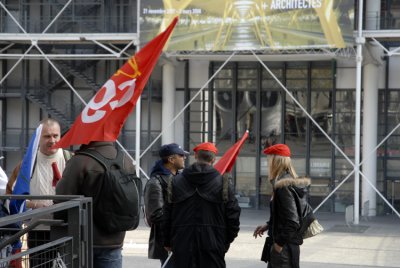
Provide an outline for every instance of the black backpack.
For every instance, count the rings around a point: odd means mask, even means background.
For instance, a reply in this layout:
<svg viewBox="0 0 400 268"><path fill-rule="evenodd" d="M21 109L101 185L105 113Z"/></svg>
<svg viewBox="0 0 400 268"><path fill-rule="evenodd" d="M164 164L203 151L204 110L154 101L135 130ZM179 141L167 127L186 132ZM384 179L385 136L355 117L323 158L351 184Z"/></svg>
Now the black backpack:
<svg viewBox="0 0 400 268"><path fill-rule="evenodd" d="M91 149L87 149L82 151L78 151L77 154L87 155L98 161L106 170L102 179L99 183L101 183L98 193L93 198L93 216L96 226L109 233L113 233L136 229L138 227L140 216L140 211L141 189L142 191L141 180L134 174L129 174L124 170L123 163L123 154L117 147L117 157L114 159L107 159L98 152Z"/></svg>

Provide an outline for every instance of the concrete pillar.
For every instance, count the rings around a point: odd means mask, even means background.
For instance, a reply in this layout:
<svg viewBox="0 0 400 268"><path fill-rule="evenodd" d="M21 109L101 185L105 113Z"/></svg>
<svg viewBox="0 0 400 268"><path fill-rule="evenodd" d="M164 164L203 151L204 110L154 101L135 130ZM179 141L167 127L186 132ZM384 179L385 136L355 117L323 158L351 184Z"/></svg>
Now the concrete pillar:
<svg viewBox="0 0 400 268"><path fill-rule="evenodd" d="M366 5L366 22L365 29L370 30L376 30L380 29L380 19L381 5L381 1L379 0L367 0Z"/></svg>
<svg viewBox="0 0 400 268"><path fill-rule="evenodd" d="M161 141L163 145L164 144L175 142L174 139L174 123L172 126L168 127L175 115L175 90L176 92L175 83L175 67L172 62L166 60L163 62L162 73L163 78L162 87L162 129L163 133Z"/></svg>
<svg viewBox="0 0 400 268"><path fill-rule="evenodd" d="M382 66L381 58L382 52L381 48L376 45L366 44L365 49L365 64L363 70L363 113L362 136L362 155L363 159L362 172L374 186L376 186L377 176L377 156L376 151L371 155L377 144L378 110L378 98L379 80ZM376 192L367 182L364 178L361 178L362 184L362 200L361 204L363 216L376 216Z"/></svg>

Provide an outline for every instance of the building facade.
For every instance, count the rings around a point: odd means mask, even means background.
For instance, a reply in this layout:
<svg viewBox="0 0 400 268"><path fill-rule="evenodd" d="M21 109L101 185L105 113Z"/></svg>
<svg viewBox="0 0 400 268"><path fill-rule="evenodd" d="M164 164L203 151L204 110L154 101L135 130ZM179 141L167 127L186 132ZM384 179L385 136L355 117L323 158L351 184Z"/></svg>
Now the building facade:
<svg viewBox="0 0 400 268"><path fill-rule="evenodd" d="M119 139L132 156L139 155L142 169L148 171L156 159L159 146L164 143L179 142L188 151L200 142L211 141L216 143L221 155L248 129L250 135L239 156L233 172L235 188L242 207L265 208L272 190L267 179L268 170L267 161L261 150L270 144L283 142L291 146L295 167L299 174L312 178L311 203L322 211L341 212L354 203L354 189L353 164L356 150L355 125L357 114L357 63L356 44L361 41L363 50L362 68L361 143L361 171L391 205L400 210L400 143L398 127L400 123L400 82L399 78L400 60L396 54L400 35L400 1L394 0L364 0L362 40L354 38L352 45L342 49L262 50L253 55L250 51L239 51L233 56L228 52L191 52L166 54L161 58L148 83L141 98L140 109L130 116ZM65 132L83 108L82 98L86 103L101 86L140 46L140 10L146 4L131 0L107 1L38 1L4 0L0 10L0 86L1 128L0 151L4 158L1 163L9 175L23 155L31 134L41 119L50 116L59 120ZM361 214L368 216L393 213L390 207L362 176L360 194ZM140 150L135 146L140 132ZM356 12L359 3L355 1ZM355 38L359 32L354 30Z"/></svg>

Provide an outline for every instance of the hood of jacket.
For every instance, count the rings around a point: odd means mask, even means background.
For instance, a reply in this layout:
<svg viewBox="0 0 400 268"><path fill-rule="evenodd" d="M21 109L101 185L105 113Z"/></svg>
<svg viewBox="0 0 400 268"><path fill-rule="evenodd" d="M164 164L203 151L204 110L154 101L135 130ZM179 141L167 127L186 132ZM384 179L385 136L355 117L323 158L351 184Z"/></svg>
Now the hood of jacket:
<svg viewBox="0 0 400 268"><path fill-rule="evenodd" d="M168 175L166 176L172 175L171 171L168 169L164 167L162 160L158 160L153 167L151 171L150 176L152 177L156 175Z"/></svg>
<svg viewBox="0 0 400 268"><path fill-rule="evenodd" d="M284 177L277 180L274 185L274 189L278 189L286 187L290 187L294 189L296 191L300 198L307 194L308 190L308 188L311 184L311 180L312 179L303 177L293 178L289 176L284 176Z"/></svg>
<svg viewBox="0 0 400 268"><path fill-rule="evenodd" d="M173 181L173 202L181 202L192 196L196 193L202 197L202 198L212 202L218 202L222 201L222 177L218 171L212 166L207 164L195 163L188 167L184 169L182 173L176 176Z"/></svg>
<svg viewBox="0 0 400 268"><path fill-rule="evenodd" d="M206 184L211 180L218 176L220 176L220 173L211 165L196 162L182 172L182 174L191 184L196 185L202 185Z"/></svg>

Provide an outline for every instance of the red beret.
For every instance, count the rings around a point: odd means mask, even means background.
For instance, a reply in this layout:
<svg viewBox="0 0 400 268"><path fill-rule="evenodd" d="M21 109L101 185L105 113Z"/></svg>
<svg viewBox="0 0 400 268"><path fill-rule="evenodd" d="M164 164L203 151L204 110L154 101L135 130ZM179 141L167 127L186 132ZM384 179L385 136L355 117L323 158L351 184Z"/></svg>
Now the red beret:
<svg viewBox="0 0 400 268"><path fill-rule="evenodd" d="M289 148L286 144L276 144L274 145L269 147L264 150L264 154L269 155L278 155L288 157L292 156Z"/></svg>
<svg viewBox="0 0 400 268"><path fill-rule="evenodd" d="M204 142L206 143L202 143L196 146L193 150L195 152L196 152L200 150L213 152L214 154L218 154L218 150L214 144L209 142Z"/></svg>

